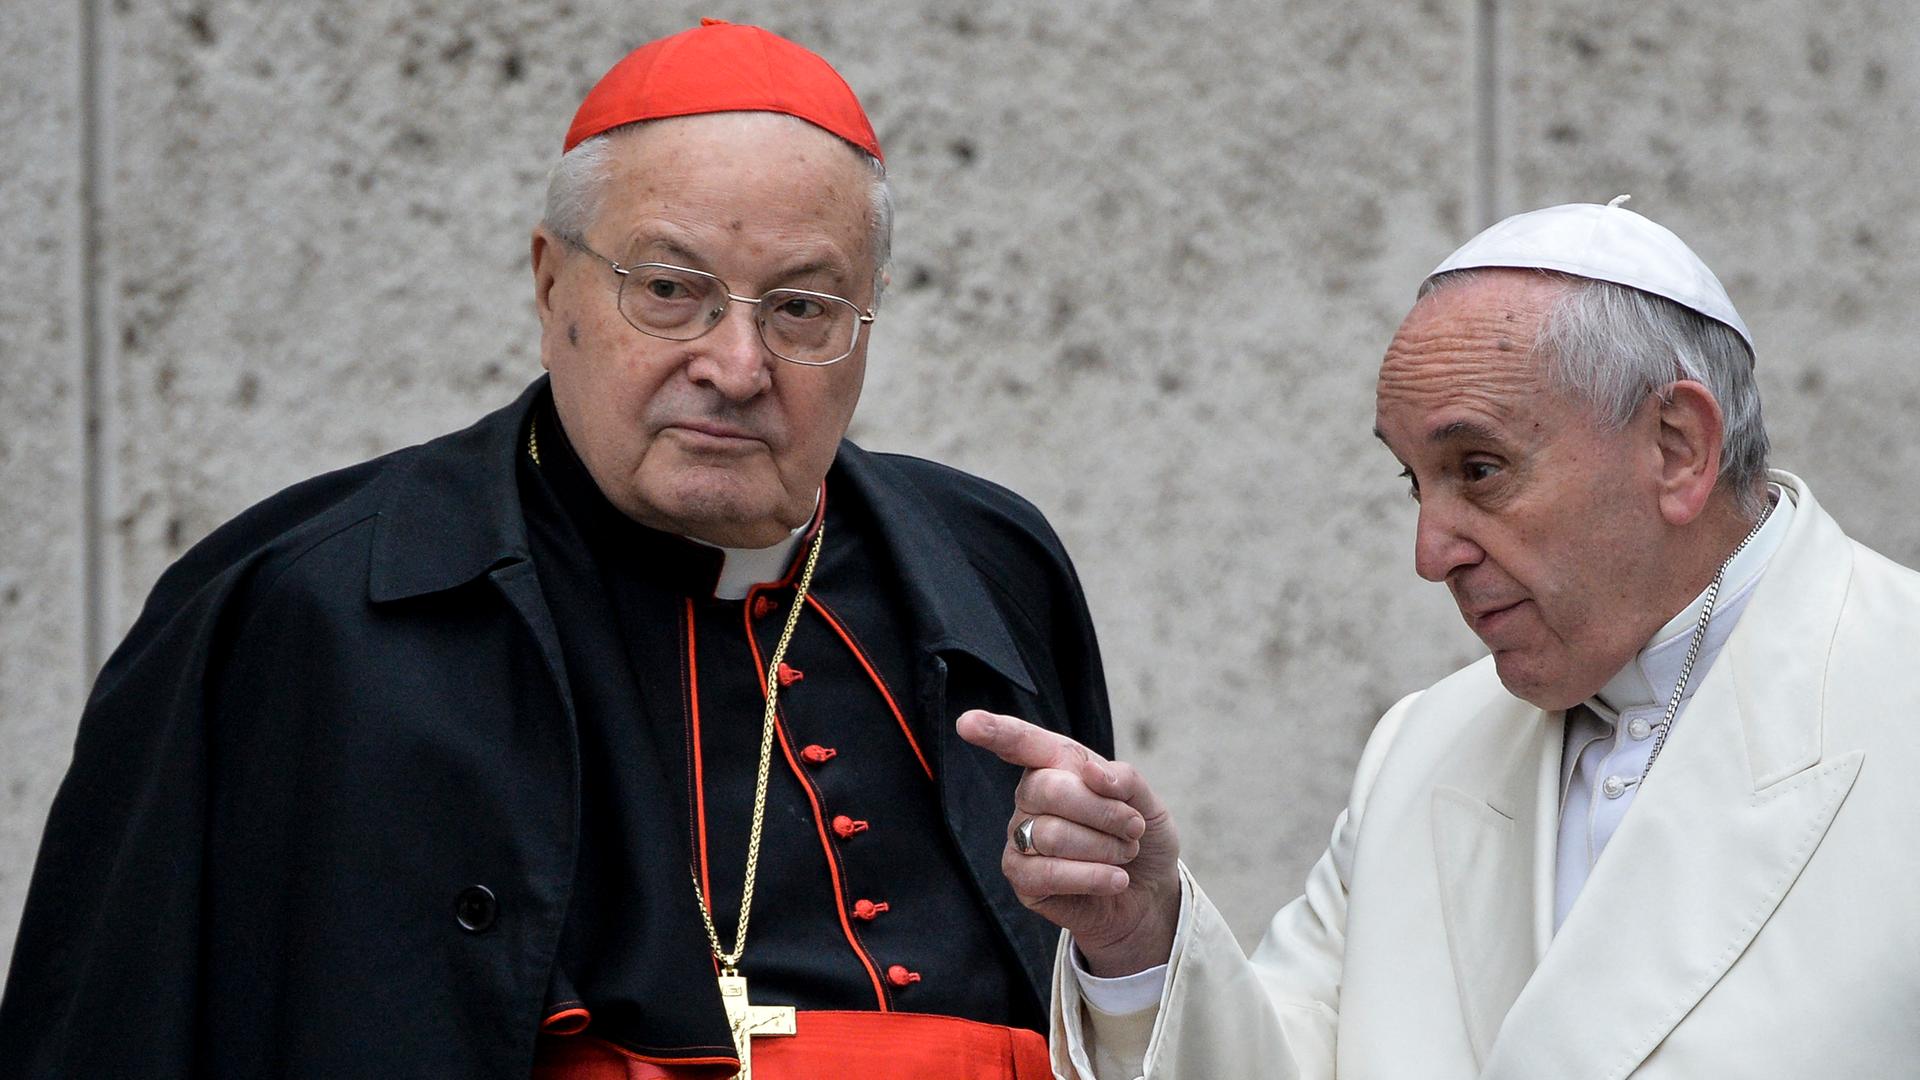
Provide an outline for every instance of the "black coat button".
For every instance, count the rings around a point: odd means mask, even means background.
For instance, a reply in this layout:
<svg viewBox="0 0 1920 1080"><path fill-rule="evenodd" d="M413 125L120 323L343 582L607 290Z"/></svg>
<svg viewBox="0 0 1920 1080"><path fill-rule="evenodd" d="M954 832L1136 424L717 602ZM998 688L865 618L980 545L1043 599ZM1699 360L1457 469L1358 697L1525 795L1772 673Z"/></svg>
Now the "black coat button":
<svg viewBox="0 0 1920 1080"><path fill-rule="evenodd" d="M454 909L457 921L463 930L474 933L484 932L492 926L498 915L498 903L491 890L481 885L472 885L462 889L456 898Z"/></svg>

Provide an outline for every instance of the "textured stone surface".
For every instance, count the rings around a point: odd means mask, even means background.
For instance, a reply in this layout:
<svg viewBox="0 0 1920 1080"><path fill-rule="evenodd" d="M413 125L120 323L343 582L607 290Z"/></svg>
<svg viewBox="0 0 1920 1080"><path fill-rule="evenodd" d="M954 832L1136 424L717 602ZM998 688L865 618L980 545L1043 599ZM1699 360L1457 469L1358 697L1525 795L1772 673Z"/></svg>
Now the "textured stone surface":
<svg viewBox="0 0 1920 1080"><path fill-rule="evenodd" d="M121 205L111 228L119 274L116 335L121 357L118 517L110 548L122 570L117 623L126 625L160 569L198 538L244 506L296 480L452 429L508 399L537 372L526 248L548 162L586 72L593 49L551 52L557 36L523 5L333 6L223 4L139 5L115 15L118 74L112 98L119 129L113 181Z"/></svg>
<svg viewBox="0 0 1920 1080"><path fill-rule="evenodd" d="M1275 6L1226 0L1155 10L1122 1L857 4L652 3L272 5L105 3L107 74L111 386L107 571L110 635L122 631L161 568L220 521L288 482L450 429L507 400L538 371L525 246L549 166L578 95L629 46L711 15L761 23L824 52L863 95L889 154L899 208L893 288L881 310L856 437L872 447L933 456L1008 483L1046 510L1079 560L1106 650L1123 751L1141 762L1179 813L1189 856L1242 936L1251 938L1319 852L1370 723L1390 702L1479 654L1442 591L1411 573L1412 507L1370 432L1373 369L1420 276L1479 223L1475 0ZM1852 530L1894 557L1920 562L1920 534L1903 519L1920 450L1905 421L1920 394L1906 351L1916 328L1915 194L1904 179L1919 71L1913 17L1891 0L1814 14L1779 0L1728 12L1638 2L1601 10L1557 0L1499 14L1497 205L1501 210L1627 191L1716 265L1758 335L1779 461L1804 473ZM77 245L71 19L61 7L0 72L6 122L39 149L10 164L0 400L0 602L13 581L32 586L30 620L0 606L0 671L45 673L0 683L0 737L31 748L30 783L0 805L0 904L13 905L77 710L81 485L68 264ZM62 447L34 476L14 456L28 438Z"/></svg>
<svg viewBox="0 0 1920 1080"><path fill-rule="evenodd" d="M1634 193L1633 207L1679 232L1716 270L1756 336L1760 379L1777 465L1800 474L1853 537L1908 565L1920 564L1920 532L1911 509L1920 497L1920 444L1910 420L1920 408L1920 369L1911 360L1920 320L1920 189L1909 182L1920 99L1920 11L1899 0L1848 0L1816 9L1784 0L1721 7L1640 2L1600 7L1561 0L1526 6L1510 26L1511 208Z"/></svg>
<svg viewBox="0 0 1920 1080"><path fill-rule="evenodd" d="M77 7L67 4L33 11L32 33L0 35L0 117L7 150L0 163L0 287L0 954L8 954L45 812L67 762L84 686L83 518L81 273L78 223L80 79L76 73L80 49Z"/></svg>

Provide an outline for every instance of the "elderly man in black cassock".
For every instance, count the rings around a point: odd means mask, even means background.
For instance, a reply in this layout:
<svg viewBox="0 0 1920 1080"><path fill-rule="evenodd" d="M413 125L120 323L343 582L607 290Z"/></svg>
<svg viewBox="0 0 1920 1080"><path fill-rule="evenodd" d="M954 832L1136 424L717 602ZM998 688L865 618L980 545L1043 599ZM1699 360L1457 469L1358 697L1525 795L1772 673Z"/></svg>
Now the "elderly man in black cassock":
<svg viewBox="0 0 1920 1080"><path fill-rule="evenodd" d="M1022 715L1109 754L1110 722L1094 635L1066 552L1037 510L1003 488L921 459L868 453L843 440L860 391L888 247L891 209L879 144L854 95L821 58L764 30L713 23L643 46L610 71L579 108L531 246L544 378L469 429L291 487L223 526L168 570L94 688L40 854L0 1012L0 1062L8 1076L557 1077L1044 1077L1042 1026L1053 935L998 873L1007 804L1020 773L956 739L950 718L971 707Z"/></svg>

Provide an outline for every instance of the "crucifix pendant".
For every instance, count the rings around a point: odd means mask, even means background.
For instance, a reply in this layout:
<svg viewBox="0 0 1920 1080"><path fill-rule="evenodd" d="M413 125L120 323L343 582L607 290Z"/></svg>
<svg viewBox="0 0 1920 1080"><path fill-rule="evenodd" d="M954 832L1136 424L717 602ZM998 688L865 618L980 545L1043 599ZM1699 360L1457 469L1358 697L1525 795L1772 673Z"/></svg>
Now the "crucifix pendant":
<svg viewBox="0 0 1920 1080"><path fill-rule="evenodd" d="M794 1007L754 1005L749 1002L746 978L737 974L720 974L717 980L741 1067L736 1080L751 1080L751 1041L752 1037L793 1036L798 1032Z"/></svg>

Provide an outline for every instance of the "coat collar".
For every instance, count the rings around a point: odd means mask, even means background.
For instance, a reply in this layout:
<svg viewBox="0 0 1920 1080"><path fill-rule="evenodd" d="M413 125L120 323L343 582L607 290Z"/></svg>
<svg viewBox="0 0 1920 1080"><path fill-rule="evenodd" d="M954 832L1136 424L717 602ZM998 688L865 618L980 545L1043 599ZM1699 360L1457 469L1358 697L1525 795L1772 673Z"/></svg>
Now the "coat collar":
<svg viewBox="0 0 1920 1080"><path fill-rule="evenodd" d="M384 483L374 532L368 596L377 604L448 590L475 580L495 568L530 560L526 528L515 476L516 457L528 414L548 383L544 375L528 387L512 404L488 414L469 427L400 453Z"/></svg>
<svg viewBox="0 0 1920 1080"><path fill-rule="evenodd" d="M528 415L548 388L548 378L542 375L513 402L467 428L398 454L380 495L368 594L378 604L453 589L531 557L514 468ZM922 652L958 651L967 653L1030 693L1036 687L1002 615L938 510L896 466L843 440L828 484L837 492L849 491L872 510L886 554L895 566L917 644Z"/></svg>
<svg viewBox="0 0 1920 1080"><path fill-rule="evenodd" d="M892 560L916 641L923 653L958 651L974 657L1023 690L1036 693L1036 686L1001 612L984 586L981 573L968 561L965 546L919 487L884 457L871 454L843 440L829 483L840 479L840 491L850 490L871 510L888 557Z"/></svg>
<svg viewBox="0 0 1920 1080"><path fill-rule="evenodd" d="M1687 713L1553 942L1517 997L1485 1057L1483 1077L1617 1077L1635 1069L1729 969L1773 913L1823 838L1861 766L1860 752L1823 757L1823 712L1827 668L1852 569L1852 546L1796 477L1772 474L1797 503L1794 521L1726 647L1702 679ZM1554 833L1557 823L1548 815L1532 827Z"/></svg>

